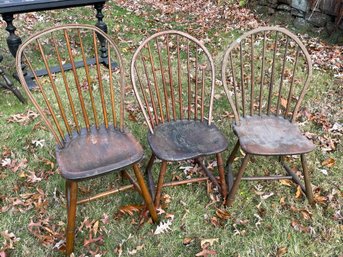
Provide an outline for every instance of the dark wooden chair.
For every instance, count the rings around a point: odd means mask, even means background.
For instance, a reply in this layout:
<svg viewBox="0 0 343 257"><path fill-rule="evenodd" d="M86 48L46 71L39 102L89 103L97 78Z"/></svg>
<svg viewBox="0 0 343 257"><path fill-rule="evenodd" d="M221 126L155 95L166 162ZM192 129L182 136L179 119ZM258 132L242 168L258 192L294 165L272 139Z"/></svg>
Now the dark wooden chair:
<svg viewBox="0 0 343 257"><path fill-rule="evenodd" d="M256 179L292 179L299 185L306 194L309 202L313 204L313 197L309 173L304 154L312 151L315 147L300 131L295 123L299 113L299 109L312 74L312 67L310 57L305 47L297 37L286 29L277 27L263 27L255 29L244 34L232 43L226 51L222 62L222 78L224 87L235 117L232 129L239 139L227 161L227 178L229 186L228 205L232 205L241 179L251 180ZM242 177L251 155L274 156L279 156L280 162L287 172L287 176ZM304 178L305 187L298 176L285 163L284 159L285 155L300 155ZM234 181L232 171L232 164L240 146L245 155Z"/></svg>
<svg viewBox="0 0 343 257"><path fill-rule="evenodd" d="M134 91L149 128L148 141L152 151L152 155L146 169L149 187L151 194L155 194L155 206L159 206L161 191L163 184L168 162L187 160L192 159L196 161L212 182L219 190L223 196L227 195L224 169L221 154L228 146L227 140L213 123L212 118L212 108L214 96L215 78L214 67L212 57L203 44L193 37L185 33L171 30L157 33L144 40L134 54L131 64L131 78ZM216 154L220 179L218 179L208 170L200 157ZM156 158L162 160L156 191L151 170ZM187 180L176 184L188 183L191 181Z"/></svg>
<svg viewBox="0 0 343 257"><path fill-rule="evenodd" d="M37 109L57 142L56 151L56 157L62 175L66 180L66 191L68 218L66 233L66 252L68 256L73 252L76 212L76 205L134 187L143 197L154 221L157 219L156 211L140 170L138 162L143 158L143 150L140 144L124 126L124 93L125 87L123 63L118 49L113 41L102 31L94 26L82 25L66 25L47 29L32 36L20 46L17 56L17 70L21 83L29 98ZM132 184L96 195L90 198L77 201L78 181L94 178L113 171L120 172L130 179ZM35 77L36 89L31 92L28 88L22 70L23 64ZM137 182L125 171L129 165L133 167ZM40 71L46 69L48 75L39 77ZM100 45L99 38L104 42L103 49L99 49ZM100 56L100 53L106 53L107 57ZM108 67L99 63L109 63Z"/></svg>

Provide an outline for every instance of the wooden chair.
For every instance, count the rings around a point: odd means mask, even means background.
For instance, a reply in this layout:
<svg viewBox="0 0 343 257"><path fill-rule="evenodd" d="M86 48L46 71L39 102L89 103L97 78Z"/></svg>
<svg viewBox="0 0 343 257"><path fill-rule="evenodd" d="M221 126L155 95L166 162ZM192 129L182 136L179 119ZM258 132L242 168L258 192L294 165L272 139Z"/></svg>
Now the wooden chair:
<svg viewBox="0 0 343 257"><path fill-rule="evenodd" d="M310 57L305 47L297 37L286 29L277 27L264 27L255 29L244 34L232 43L226 51L222 62L222 78L224 87L235 117L232 129L239 139L227 161L227 178L229 186L228 205L232 205L241 179L253 180L258 179L293 179L306 193L309 202L313 204L313 198L310 179L305 157L305 153L312 151L315 147L300 131L295 123L299 113L299 109L312 74L312 67ZM289 175L287 176L242 177L251 155L278 156L281 163ZM304 187L299 178L286 164L283 157L287 155L300 155L305 185ZM232 164L240 146L245 155L234 181L232 173Z"/></svg>
<svg viewBox="0 0 343 257"><path fill-rule="evenodd" d="M159 206L162 187L168 184L163 184L168 162L172 162L193 159L199 164L212 182L220 191L223 196L227 195L224 169L220 153L226 149L228 145L227 141L212 121L212 108L214 96L215 76L213 61L210 54L203 44L193 37L183 32L171 30L157 33L144 40L134 54L131 64L131 78L134 91L149 128L148 141L152 151L152 155L146 169L150 193L155 196L155 206ZM219 173L219 180L207 169L200 157L216 154ZM156 191L151 170L156 158L162 160ZM179 181L173 185L198 181L198 179Z"/></svg>
<svg viewBox="0 0 343 257"><path fill-rule="evenodd" d="M125 87L123 62L117 47L107 34L93 26L75 24L56 27L44 30L30 37L20 46L17 56L17 70L21 83L29 98L37 109L57 143L56 150L56 157L62 175L66 180L66 192L68 219L66 235L66 255L73 253L76 212L76 205L134 187L143 197L154 221L158 220L156 212L139 167L138 162L143 158L143 150L140 144L124 126L124 93ZM122 172L133 184L105 192L84 200L77 201L78 181L94 178L113 171ZM27 67L27 72L31 72L35 78L36 90L30 91L24 78L22 69L23 65ZM125 170L129 166L133 167L138 184L134 180ZM42 69L46 69L48 75L41 77L39 75ZM104 44L100 48L100 38ZM100 63L108 63L107 67ZM99 55L105 53L105 57Z"/></svg>

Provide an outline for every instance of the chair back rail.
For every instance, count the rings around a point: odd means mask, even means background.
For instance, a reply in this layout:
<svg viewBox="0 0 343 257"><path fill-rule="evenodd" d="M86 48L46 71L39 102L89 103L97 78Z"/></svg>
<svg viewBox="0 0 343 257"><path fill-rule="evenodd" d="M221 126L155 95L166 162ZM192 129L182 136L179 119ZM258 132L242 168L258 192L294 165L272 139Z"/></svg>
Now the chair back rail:
<svg viewBox="0 0 343 257"><path fill-rule="evenodd" d="M131 68L131 78L136 96L149 127L151 133L153 133L154 127L161 123L185 119L202 120L207 119L209 124L211 123L212 115L213 96L215 81L214 64L211 56L207 49L200 41L185 33L178 31L171 30L157 33L143 41L136 51L132 59Z"/></svg>
<svg viewBox="0 0 343 257"><path fill-rule="evenodd" d="M48 126L59 146L63 147L67 136L72 137L74 132L80 134L83 127L89 132L92 126L99 128L104 125L108 129L111 123L117 129L123 130L124 112L123 108L124 88L124 75L122 58L115 44L108 35L96 27L87 25L71 24L41 31L27 41L17 54L17 67L19 78L27 94ZM38 90L29 91L24 76L24 72L32 72ZM105 41L107 49L107 58L101 58L99 51L100 45L99 38ZM47 76L40 76L39 71L43 69L47 70ZM19 67L25 67L24 71Z"/></svg>
<svg viewBox="0 0 343 257"><path fill-rule="evenodd" d="M310 56L305 47L298 37L284 28L276 27L261 27L245 33L231 44L226 51L222 63L222 79L225 91L235 116L236 123L239 124L241 117L257 115L271 115L282 116L294 122L312 74L312 66Z"/></svg>

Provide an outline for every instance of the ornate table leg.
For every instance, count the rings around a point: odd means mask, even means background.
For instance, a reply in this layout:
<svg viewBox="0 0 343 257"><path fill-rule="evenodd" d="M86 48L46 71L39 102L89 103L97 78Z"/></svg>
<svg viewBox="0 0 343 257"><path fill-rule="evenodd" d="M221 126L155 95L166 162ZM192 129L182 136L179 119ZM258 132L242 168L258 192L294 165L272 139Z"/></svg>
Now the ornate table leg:
<svg viewBox="0 0 343 257"><path fill-rule="evenodd" d="M16 57L16 54L18 49L22 42L21 38L17 35L15 34L16 28L13 24L13 20L14 20L13 14L3 14L2 16L5 21L6 21L7 25L6 29L9 33L9 35L7 39L7 44L10 51L13 57ZM25 78L29 87L30 88L34 88L35 84L31 77L29 77L26 71L25 66L22 67L24 74ZM14 75L13 73L13 77L19 81L17 74L15 73Z"/></svg>
<svg viewBox="0 0 343 257"><path fill-rule="evenodd" d="M13 24L13 19L14 21L13 14L3 14L3 19L6 21L7 25L6 29L9 33L9 35L7 39L7 44L10 51L13 56L16 57L16 53L18 49L19 46L22 42L21 38L15 34L16 27Z"/></svg>
<svg viewBox="0 0 343 257"><path fill-rule="evenodd" d="M107 33L107 26L103 20L104 16L102 12L104 5L103 3L97 3L99 4L95 4L94 6L97 12L96 17L98 20L95 26L99 28L106 33ZM104 39L101 35L98 35L99 40L101 44L101 48L100 49L101 53L101 57L105 63L107 63L107 59L106 58L108 57L107 52L106 43Z"/></svg>

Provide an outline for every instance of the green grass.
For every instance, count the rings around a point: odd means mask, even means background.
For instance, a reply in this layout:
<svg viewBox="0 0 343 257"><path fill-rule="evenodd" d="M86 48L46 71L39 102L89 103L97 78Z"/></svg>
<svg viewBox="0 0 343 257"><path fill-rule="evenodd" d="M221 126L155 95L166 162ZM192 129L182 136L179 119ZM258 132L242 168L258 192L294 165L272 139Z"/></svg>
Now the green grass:
<svg viewBox="0 0 343 257"><path fill-rule="evenodd" d="M242 182L234 206L226 209L217 202L213 203L214 192L207 192L205 183L170 188L166 188L162 191L171 198L163 207L164 214L159 215L164 222L168 213L174 215L170 231L159 235L153 235L156 225L146 222L139 225L140 218L139 213L119 215L118 211L121 206L133 204L142 204L142 199L136 192L128 191L77 207L77 228L88 218L91 227L84 226L76 235L75 256L90 256L97 251L104 256L118 256L121 250L123 256L178 256L194 256L201 251L201 240L219 238L209 249L216 251L218 256L276 256L282 252L286 256L339 256L343 253L342 238L342 218L340 218L342 205L342 145L336 142L334 151L324 152L323 140L341 141L341 135L322 129L325 121L331 124L343 122L341 100L343 90L341 84L327 71L317 70L302 106L311 114L322 113L322 118L316 121L305 118L301 123L301 130L316 134L314 141L318 146L315 151L307 155L315 193L326 198L314 207L310 207L304 197L296 198L296 186L284 186L278 182ZM20 104L13 95L0 89L0 159L10 158L19 162L27 158L27 165L14 172L9 168L0 166L0 206L7 209L0 214L0 254L3 247L8 256L37 256L62 256L61 252L52 249L55 244L64 237L66 214L64 194L64 181L59 174L54 155L55 148L53 140L48 132L40 129L42 124L39 117L25 124L11 123L7 120L13 115L35 109L31 104L25 105ZM134 50L144 38L157 30L170 27L187 31L190 25L177 23L176 15L186 15L181 13L171 15L170 21L162 23L155 19L160 13L147 5L139 15L110 3L104 14L110 35L119 44L127 69ZM93 24L95 20L92 8L75 8L69 10L44 12L40 13L47 22L43 24L38 22L32 28L33 32L54 24L75 22ZM230 127L232 120L225 117L225 112L231 112L221 87L216 87L219 98L215 101L214 114L214 121L229 140L229 149L223 153L225 159L234 146L236 139ZM227 46L240 32L236 30L225 32L216 27L208 30L212 42L208 46L214 57L218 74L220 68L221 56ZM81 183L82 189L81 196L87 196L121 183L120 177L114 174L93 180ZM255 157L248 166L247 173L282 172L273 158ZM144 168L150 155L146 140L147 127L143 123L143 115L137 114L138 122L128 122L129 128L143 145L146 155L142 162ZM99 221L99 228L95 237L102 236L103 244L91 243L88 248L83 246L96 221ZM180 163L169 166L167 180L176 175L186 177L179 167L191 165L188 163ZM14 59L5 52L2 65L10 73L14 72ZM29 35L22 18L16 21L19 35ZM43 219L48 219L40 230L32 230L29 226L31 220L36 223ZM13 243L13 248L9 249L9 240L4 232L12 233L21 240ZM0 46L3 52L7 49L5 45L6 31L0 30ZM230 214L228 219L222 219L216 213L218 207ZM28 181L31 171L43 180L33 183ZM290 158L291 166L299 170L300 166L299 158ZM32 140L42 140L46 141L42 148L33 145ZM321 163L331 157L335 162L331 168ZM189 19L192 29L197 29L197 24L191 21L195 18L191 14ZM13 201L20 199L25 205L12 205ZM131 93L128 101L137 105ZM188 245L183 244L185 238L192 238ZM238 168L241 157L233 164ZM261 198L270 193L274 194L266 199ZM214 155L206 159L210 162L214 160ZM156 175L160 165L156 165L154 171ZM31 198L24 199L28 193L33 194ZM108 215L108 221L104 220L104 214ZM327 170L327 175L323 174L323 169ZM53 168L48 161L55 163Z"/></svg>

